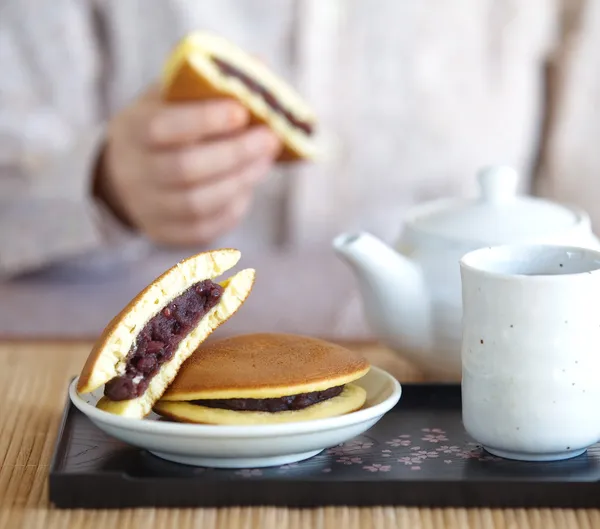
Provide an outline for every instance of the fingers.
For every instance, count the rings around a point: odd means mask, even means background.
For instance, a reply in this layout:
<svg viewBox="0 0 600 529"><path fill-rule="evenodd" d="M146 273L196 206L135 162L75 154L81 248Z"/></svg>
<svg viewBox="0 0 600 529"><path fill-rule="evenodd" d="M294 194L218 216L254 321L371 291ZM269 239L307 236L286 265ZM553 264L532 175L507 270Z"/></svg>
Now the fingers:
<svg viewBox="0 0 600 529"><path fill-rule="evenodd" d="M114 190L114 204L121 204L131 224L155 242L180 246L208 244L234 227L246 213L251 202L254 186L267 175L281 147L279 140L269 128L262 126L248 128L249 114L239 103L224 99L185 104L164 104L157 87L150 87L143 95L112 118L108 128L103 168L98 178ZM110 202L110 197L103 197L106 203Z"/></svg>
<svg viewBox="0 0 600 529"><path fill-rule="evenodd" d="M234 202L239 194L245 192L245 188L250 188L265 179L272 165L272 160L268 158L261 158L225 177L211 181L208 185L200 185L192 188L168 190L157 197L156 211L160 211L165 218L179 220L193 220L211 217L227 206L230 202Z"/></svg>
<svg viewBox="0 0 600 529"><path fill-rule="evenodd" d="M194 186L218 176L233 172L250 163L262 158L274 159L281 147L278 139L267 127L259 126L227 139L186 147L168 152L156 153L152 165L152 174L148 176L158 185L165 188L177 188Z"/></svg>
<svg viewBox="0 0 600 529"><path fill-rule="evenodd" d="M222 210L208 219L199 219L195 221L166 221L158 224L152 229L148 231L148 236L157 243L178 246L194 246L210 243L226 233L236 226L246 213L249 208L252 198L252 192L249 187L245 192L240 194Z"/></svg>
<svg viewBox="0 0 600 529"><path fill-rule="evenodd" d="M140 125L142 129L141 134L149 147L162 148L194 142L212 137L233 133L247 125L249 118L249 113L243 106L234 101L225 99L177 104L161 104L154 107L150 106L147 115L142 117Z"/></svg>

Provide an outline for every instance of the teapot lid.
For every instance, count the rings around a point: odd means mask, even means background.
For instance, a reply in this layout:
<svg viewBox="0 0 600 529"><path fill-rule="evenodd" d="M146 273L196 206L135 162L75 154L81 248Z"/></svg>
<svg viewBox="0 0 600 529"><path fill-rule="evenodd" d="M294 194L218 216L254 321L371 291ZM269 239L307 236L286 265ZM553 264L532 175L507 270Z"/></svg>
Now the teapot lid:
<svg viewBox="0 0 600 529"><path fill-rule="evenodd" d="M517 195L518 175L514 169L504 166L495 166L482 169L478 175L480 196L473 200L457 200L445 201L445 206L441 207L438 201L430 207L419 208L412 220L413 228L447 238L467 240L487 244L502 244L524 242L545 238L566 230L578 223L581 219L581 213L555 203L535 197Z"/></svg>

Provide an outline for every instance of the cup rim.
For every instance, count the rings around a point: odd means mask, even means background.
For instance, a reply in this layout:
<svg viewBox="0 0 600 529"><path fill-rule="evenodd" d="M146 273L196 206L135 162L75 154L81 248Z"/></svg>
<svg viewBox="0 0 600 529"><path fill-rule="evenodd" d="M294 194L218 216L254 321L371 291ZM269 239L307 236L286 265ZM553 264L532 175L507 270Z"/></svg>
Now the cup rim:
<svg viewBox="0 0 600 529"><path fill-rule="evenodd" d="M600 275L600 251L589 248L569 245L549 244L502 244L504 245L489 246L483 247L469 252L463 255L459 262L461 269L468 270L480 275L501 279L508 279L525 278L532 281L563 281L578 277L594 275ZM500 256L504 253L514 254L518 254L526 252L532 253L539 252L547 252L551 250L577 253L586 255L597 261L597 268L580 272L553 274L529 274L505 272L487 269L476 264L476 260L482 258L480 257L493 251Z"/></svg>

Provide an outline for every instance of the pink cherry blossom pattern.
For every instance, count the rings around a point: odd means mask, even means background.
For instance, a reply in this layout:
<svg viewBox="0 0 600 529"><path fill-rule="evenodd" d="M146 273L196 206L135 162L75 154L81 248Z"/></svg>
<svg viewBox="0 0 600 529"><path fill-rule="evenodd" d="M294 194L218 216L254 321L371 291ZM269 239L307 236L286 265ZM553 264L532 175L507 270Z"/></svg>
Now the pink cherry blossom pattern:
<svg viewBox="0 0 600 529"><path fill-rule="evenodd" d="M370 448L373 446L373 442L365 442L358 440L354 440L347 443L346 444L347 449L352 450L365 450Z"/></svg>
<svg viewBox="0 0 600 529"><path fill-rule="evenodd" d="M455 454L457 458L466 460L471 459L479 459L480 455L479 454L476 450L464 450Z"/></svg>
<svg viewBox="0 0 600 529"><path fill-rule="evenodd" d="M327 449L326 453L329 455L336 456L340 456L345 454L346 452L344 445L341 445Z"/></svg>
<svg viewBox="0 0 600 529"><path fill-rule="evenodd" d="M368 466L363 466L363 469L368 471L371 472L389 472L392 466L388 465L377 464L373 464Z"/></svg>
<svg viewBox="0 0 600 529"><path fill-rule="evenodd" d="M333 470L330 468L326 468L322 470L322 473L329 473Z"/></svg>
<svg viewBox="0 0 600 529"><path fill-rule="evenodd" d="M448 441L448 438L443 434L438 434L430 433L432 434L427 434L423 437L420 439L423 441L433 443L438 443L442 441Z"/></svg>
<svg viewBox="0 0 600 529"><path fill-rule="evenodd" d="M452 460L444 460L444 463L447 464L451 464L452 462Z"/></svg>
<svg viewBox="0 0 600 529"><path fill-rule="evenodd" d="M412 471L416 471L421 470L421 467L419 466L413 466L409 469Z"/></svg>
<svg viewBox="0 0 600 529"><path fill-rule="evenodd" d="M391 457L392 451L390 450L382 450L382 457Z"/></svg>
<svg viewBox="0 0 600 529"><path fill-rule="evenodd" d="M362 458L359 457L343 456L336 459L336 462L346 465L358 464L362 464Z"/></svg>
<svg viewBox="0 0 600 529"><path fill-rule="evenodd" d="M350 455L363 450L368 450L373 446L373 442L366 442L359 440L353 440L353 441L330 448L326 451L326 454L336 456Z"/></svg>
<svg viewBox="0 0 600 529"><path fill-rule="evenodd" d="M413 456L415 456L423 458L438 458L440 454L436 451L419 450L414 453Z"/></svg>
<svg viewBox="0 0 600 529"><path fill-rule="evenodd" d="M434 434L443 434L447 433L443 430L438 428L428 429L430 428L425 428L421 429L422 432Z"/></svg>
<svg viewBox="0 0 600 529"><path fill-rule="evenodd" d="M387 444L393 447L408 446L410 446L412 440L408 439L404 439L399 437L399 438L392 439L391 441L386 441L386 445Z"/></svg>
<svg viewBox="0 0 600 529"><path fill-rule="evenodd" d="M404 456L397 459L397 462L401 463L407 466L408 466L416 464L419 464L424 460L420 457L408 456Z"/></svg>
<svg viewBox="0 0 600 529"><path fill-rule="evenodd" d="M455 454L461 451L461 448L458 446L452 445L454 446L443 445L441 446L436 448L436 451L446 454Z"/></svg>

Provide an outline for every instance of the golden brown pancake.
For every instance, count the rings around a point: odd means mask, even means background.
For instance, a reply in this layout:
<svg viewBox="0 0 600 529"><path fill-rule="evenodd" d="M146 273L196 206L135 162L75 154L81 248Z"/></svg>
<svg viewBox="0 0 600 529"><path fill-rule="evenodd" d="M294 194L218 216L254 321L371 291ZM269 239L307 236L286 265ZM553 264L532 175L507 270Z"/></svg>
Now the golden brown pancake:
<svg viewBox="0 0 600 529"><path fill-rule="evenodd" d="M176 375L182 364L203 341L241 306L252 289L255 273L253 269L245 269L218 284L211 281L237 264L241 256L239 250L223 249L195 255L179 263L160 276L134 298L108 325L90 353L79 379L77 388L80 393L88 393L104 385L105 396L96 404L100 409L119 415L140 418L148 414Z"/></svg>
<svg viewBox="0 0 600 529"><path fill-rule="evenodd" d="M351 383L365 375L369 369L369 363L358 354L338 345L314 338L288 334L263 333L237 336L220 340L197 349L184 364L173 382L153 409L158 413L181 421L214 424L253 424L300 421L335 416L359 409L365 402L366 394L363 388Z"/></svg>
<svg viewBox="0 0 600 529"><path fill-rule="evenodd" d="M272 398L316 391L348 383L361 377L369 371L369 364L362 356L341 346L315 338L289 334L269 333L258 333L225 338L198 348L185 363L179 374L164 394L162 400L185 400L237 398Z"/></svg>
<svg viewBox="0 0 600 529"><path fill-rule="evenodd" d="M252 123L267 124L280 139L284 146L279 161L289 161L314 158L317 152L314 134L316 119L312 110L290 86L254 57L222 37L204 32L196 32L183 39L172 52L166 63L163 78L163 96L165 100L174 102L189 101L227 97L235 99L247 108L250 113Z"/></svg>

